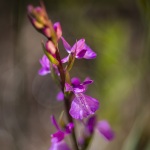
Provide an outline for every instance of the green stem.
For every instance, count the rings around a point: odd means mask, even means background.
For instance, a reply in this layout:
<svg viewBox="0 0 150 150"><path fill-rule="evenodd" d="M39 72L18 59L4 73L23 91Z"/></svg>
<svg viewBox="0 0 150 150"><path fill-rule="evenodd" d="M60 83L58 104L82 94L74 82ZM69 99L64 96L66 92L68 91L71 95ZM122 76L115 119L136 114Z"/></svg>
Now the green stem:
<svg viewBox="0 0 150 150"><path fill-rule="evenodd" d="M70 107L70 98L72 97L67 98L69 97L65 97L64 100L64 102L66 110L67 117L69 122L70 122L74 123L73 119L70 115L69 113ZM72 135L73 144L74 150L79 150L76 137L75 132L75 128L73 128L72 132L71 136Z"/></svg>
<svg viewBox="0 0 150 150"><path fill-rule="evenodd" d="M90 143L93 136L93 133L91 136L86 138L82 148L81 150L86 150Z"/></svg>
<svg viewBox="0 0 150 150"><path fill-rule="evenodd" d="M64 100L65 108L67 116L68 121L74 123L73 119L72 118L69 113L70 107L71 94L68 95L70 96L66 96L64 92L65 82L66 78L64 69L63 68L63 67L59 53L59 51L57 47L56 56L56 57L59 62L58 69L60 74L61 82L61 86L62 92L63 92L65 96L64 95ZM73 129L72 132L72 138L74 150L79 150L77 143L77 141L75 133L75 129Z"/></svg>

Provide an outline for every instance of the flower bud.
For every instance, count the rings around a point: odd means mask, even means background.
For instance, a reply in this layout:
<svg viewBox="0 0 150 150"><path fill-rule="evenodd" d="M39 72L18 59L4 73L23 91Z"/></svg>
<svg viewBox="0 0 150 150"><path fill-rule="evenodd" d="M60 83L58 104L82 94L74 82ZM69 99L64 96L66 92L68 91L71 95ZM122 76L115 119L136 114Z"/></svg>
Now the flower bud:
<svg viewBox="0 0 150 150"><path fill-rule="evenodd" d="M54 26L53 26L57 36L58 41L60 39L62 35L62 31L61 26L59 22L54 23Z"/></svg>
<svg viewBox="0 0 150 150"><path fill-rule="evenodd" d="M28 16L31 22L35 28L39 30L40 29L41 29L45 26L47 21L46 18L45 11L40 7L34 7L31 5L29 5L27 9L28 9Z"/></svg>
<svg viewBox="0 0 150 150"><path fill-rule="evenodd" d="M51 32L50 28L46 27L44 28L43 28L42 32L47 38L51 38Z"/></svg>
<svg viewBox="0 0 150 150"><path fill-rule="evenodd" d="M46 44L46 49L51 55L55 56L56 52L56 49L52 41L49 40Z"/></svg>

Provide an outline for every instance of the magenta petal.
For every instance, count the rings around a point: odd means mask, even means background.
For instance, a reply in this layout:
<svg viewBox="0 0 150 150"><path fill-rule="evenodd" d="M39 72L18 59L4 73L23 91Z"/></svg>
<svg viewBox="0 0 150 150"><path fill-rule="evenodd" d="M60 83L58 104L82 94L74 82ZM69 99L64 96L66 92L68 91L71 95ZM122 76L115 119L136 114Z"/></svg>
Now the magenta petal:
<svg viewBox="0 0 150 150"><path fill-rule="evenodd" d="M71 79L71 82L73 86L79 85L81 82L79 78L75 77Z"/></svg>
<svg viewBox="0 0 150 150"><path fill-rule="evenodd" d="M73 91L73 89L71 85L67 83L65 83L65 91Z"/></svg>
<svg viewBox="0 0 150 150"><path fill-rule="evenodd" d="M76 54L76 58L81 59L79 58L83 58L87 50L84 50L84 49L80 51Z"/></svg>
<svg viewBox="0 0 150 150"><path fill-rule="evenodd" d="M86 44L85 49L87 50L83 58L88 59L92 59L96 58L97 54L88 46Z"/></svg>
<svg viewBox="0 0 150 150"><path fill-rule="evenodd" d="M72 123L68 123L66 127L65 128L65 132L66 134L70 134L71 133L73 128L74 128L74 124Z"/></svg>
<svg viewBox="0 0 150 150"><path fill-rule="evenodd" d="M67 51L69 54L71 51L70 52L71 48L71 47L67 41L62 37L61 37L64 47Z"/></svg>
<svg viewBox="0 0 150 150"><path fill-rule="evenodd" d="M63 101L64 99L64 95L62 91L60 91L57 95L57 100L59 101Z"/></svg>
<svg viewBox="0 0 150 150"><path fill-rule="evenodd" d="M51 139L52 137L51 142L54 143L59 142L63 140L65 135L65 133L61 131L59 131L55 132L57 133L51 134Z"/></svg>
<svg viewBox="0 0 150 150"><path fill-rule="evenodd" d="M89 106L90 111L91 109L91 111L93 115L98 108L99 108L99 104L98 100L89 96L85 95L84 96L86 100L86 105Z"/></svg>
<svg viewBox="0 0 150 150"><path fill-rule="evenodd" d="M44 56L40 59L40 63L42 67L41 68L38 72L40 76L41 75L43 76L51 72L50 69L50 63L46 55L42 55Z"/></svg>
<svg viewBox="0 0 150 150"><path fill-rule="evenodd" d="M49 72L50 74L50 70L44 69L46 68L41 68L38 72L39 75L43 76L48 74Z"/></svg>
<svg viewBox="0 0 150 150"><path fill-rule="evenodd" d="M93 83L93 80L88 79L90 80L86 80L81 84L85 85Z"/></svg>
<svg viewBox="0 0 150 150"><path fill-rule="evenodd" d="M80 119L82 120L84 118L88 117L90 115L95 113L95 112L99 107L99 102L95 99L89 96L85 95L81 93L76 94L74 95L76 96L72 102L70 111L69 112L72 117L76 119Z"/></svg>
<svg viewBox="0 0 150 150"><path fill-rule="evenodd" d="M86 49L84 49L85 45L85 39L81 39L75 43L71 49L72 52L76 52L76 54L81 53L79 52Z"/></svg>
<svg viewBox="0 0 150 150"><path fill-rule="evenodd" d="M40 59L40 63L43 68L50 68L50 64L49 60L46 55L42 55L44 56Z"/></svg>
<svg viewBox="0 0 150 150"><path fill-rule="evenodd" d="M68 62L69 60L69 54L68 56L62 59L61 62L64 63Z"/></svg>
<svg viewBox="0 0 150 150"><path fill-rule="evenodd" d="M56 143L52 143L51 148L50 146L49 150L71 150L65 142L64 139L63 141Z"/></svg>
<svg viewBox="0 0 150 150"><path fill-rule="evenodd" d="M106 139L110 141L111 140L114 138L114 133L111 128L109 124L106 120L101 120L103 121L99 121L97 127L99 131Z"/></svg>
<svg viewBox="0 0 150 150"><path fill-rule="evenodd" d="M55 126L57 130L61 130L60 129L59 125L58 125L56 120L53 114L51 117L51 121L54 126Z"/></svg>

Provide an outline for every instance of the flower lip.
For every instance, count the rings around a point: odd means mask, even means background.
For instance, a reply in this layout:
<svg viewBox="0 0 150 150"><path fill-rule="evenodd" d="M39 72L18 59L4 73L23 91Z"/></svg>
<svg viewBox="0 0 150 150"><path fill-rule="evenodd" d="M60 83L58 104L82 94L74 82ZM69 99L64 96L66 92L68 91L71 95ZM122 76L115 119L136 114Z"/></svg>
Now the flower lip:
<svg viewBox="0 0 150 150"><path fill-rule="evenodd" d="M99 103L96 99L86 95L82 93L77 93L76 92L75 97L72 102L70 111L69 112L71 116L75 119L79 119L81 120L88 117L90 115L94 114L95 112L99 107Z"/></svg>

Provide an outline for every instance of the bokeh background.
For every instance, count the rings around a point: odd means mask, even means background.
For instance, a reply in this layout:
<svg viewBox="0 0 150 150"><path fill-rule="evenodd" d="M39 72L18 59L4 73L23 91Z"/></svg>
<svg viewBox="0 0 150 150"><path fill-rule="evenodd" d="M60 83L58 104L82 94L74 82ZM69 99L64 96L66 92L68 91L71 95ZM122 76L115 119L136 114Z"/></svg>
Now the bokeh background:
<svg viewBox="0 0 150 150"><path fill-rule="evenodd" d="M115 132L115 139L111 142L106 141L96 132L92 143L89 150L150 150L150 58L150 0L57 0L44 0L49 16L53 22L60 21L63 29L63 35L71 45L77 40L84 37L89 46L99 54L95 60L77 60L71 74L73 76L77 76L83 79L88 76L95 80L94 84L89 87L88 94L98 99L101 104L101 108L97 113L100 119L107 119L112 126ZM37 74L40 67L39 60L43 54L41 46L41 40L45 38L33 28L28 20L26 9L28 4L39 5L39 1L35 0L28 0L24 1L18 0L9 1L1 0L0 9L0 72L0 150L47 150L50 145L50 134L55 131L50 122L50 115L55 114L57 119L63 109L63 102L57 102L55 96L59 90L49 75L42 77ZM60 41L60 47L62 56L67 55Z"/></svg>

